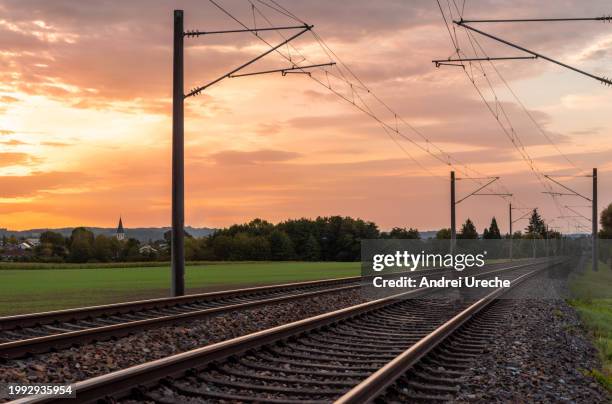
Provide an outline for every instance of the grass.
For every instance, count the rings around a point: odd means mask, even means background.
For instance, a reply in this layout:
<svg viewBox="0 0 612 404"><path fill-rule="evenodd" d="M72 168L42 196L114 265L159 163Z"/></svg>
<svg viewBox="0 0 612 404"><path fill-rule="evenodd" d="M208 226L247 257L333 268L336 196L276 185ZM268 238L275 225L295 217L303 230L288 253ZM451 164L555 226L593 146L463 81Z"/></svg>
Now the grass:
<svg viewBox="0 0 612 404"><path fill-rule="evenodd" d="M118 263L114 262L100 263L55 263L33 262L0 262L0 271L10 269L34 270L57 269L80 269L119 268L134 268L157 267L168 267L170 262L156 261L148 261L146 262L126 262ZM210 265L227 264L227 262L221 261L187 261L186 266ZM239 264L252 263L261 263L261 261L235 261L231 263Z"/></svg>
<svg viewBox="0 0 612 404"><path fill-rule="evenodd" d="M90 266L83 267L69 266L56 269L39 270L5 269L0 270L0 315L8 315L44 311L141 299L168 296L170 281L170 272L168 264L162 267L118 267L114 267L100 266ZM360 262L216 262L212 264L203 264L191 265L186 268L186 284L188 293L244 287L249 286L354 276L360 275Z"/></svg>
<svg viewBox="0 0 612 404"><path fill-rule="evenodd" d="M0 316L53 310L167 296L169 292L170 278L169 263L152 262L140 263L90 263L84 264L54 263L17 263L1 262L0 267ZM186 279L187 293L193 293L260 285L352 276L361 275L361 262L187 262ZM491 260L487 263L500 262L504 260Z"/></svg>
<svg viewBox="0 0 612 404"><path fill-rule="evenodd" d="M578 312L582 321L592 335L594 343L599 352L602 365L601 371L594 369L590 371L590 375L612 393L612 296L611 292L612 280L612 269L600 262L598 272L591 271L589 262L586 270L573 279L570 287L574 297L570 302Z"/></svg>

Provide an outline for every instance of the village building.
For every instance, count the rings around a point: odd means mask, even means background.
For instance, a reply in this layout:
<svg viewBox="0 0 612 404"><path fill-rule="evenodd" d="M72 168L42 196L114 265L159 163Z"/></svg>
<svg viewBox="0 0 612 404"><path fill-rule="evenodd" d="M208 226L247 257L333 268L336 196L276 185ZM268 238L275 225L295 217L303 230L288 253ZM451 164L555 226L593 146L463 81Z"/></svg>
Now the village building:
<svg viewBox="0 0 612 404"><path fill-rule="evenodd" d="M118 227L116 231L116 239L120 241L124 240L126 236L125 233L122 222L122 218L120 216Z"/></svg>
<svg viewBox="0 0 612 404"><path fill-rule="evenodd" d="M17 246L17 248L24 251L31 250L33 249L33 246L28 243L26 241L19 243Z"/></svg>
<svg viewBox="0 0 612 404"><path fill-rule="evenodd" d="M24 241L32 247L36 247L40 245L40 239L38 238L28 238Z"/></svg>
<svg viewBox="0 0 612 404"><path fill-rule="evenodd" d="M139 248L139 253L148 255L155 254L159 251L147 243Z"/></svg>

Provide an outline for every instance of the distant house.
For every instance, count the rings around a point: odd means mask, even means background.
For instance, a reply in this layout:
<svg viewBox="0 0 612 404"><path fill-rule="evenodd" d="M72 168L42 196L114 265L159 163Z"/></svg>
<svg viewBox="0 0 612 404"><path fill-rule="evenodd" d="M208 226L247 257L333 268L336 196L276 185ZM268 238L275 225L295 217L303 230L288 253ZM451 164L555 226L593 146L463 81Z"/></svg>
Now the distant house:
<svg viewBox="0 0 612 404"><path fill-rule="evenodd" d="M26 241L19 243L17 246L18 249L24 251L32 250L34 247L30 244L27 242Z"/></svg>
<svg viewBox="0 0 612 404"><path fill-rule="evenodd" d="M37 247L39 244L40 246L40 239L38 238L27 238L25 241L25 243L29 244L32 247Z"/></svg>
<svg viewBox="0 0 612 404"><path fill-rule="evenodd" d="M143 254L149 255L154 254L158 252L159 251L151 246L152 245L147 244L140 247L139 250L140 253Z"/></svg>

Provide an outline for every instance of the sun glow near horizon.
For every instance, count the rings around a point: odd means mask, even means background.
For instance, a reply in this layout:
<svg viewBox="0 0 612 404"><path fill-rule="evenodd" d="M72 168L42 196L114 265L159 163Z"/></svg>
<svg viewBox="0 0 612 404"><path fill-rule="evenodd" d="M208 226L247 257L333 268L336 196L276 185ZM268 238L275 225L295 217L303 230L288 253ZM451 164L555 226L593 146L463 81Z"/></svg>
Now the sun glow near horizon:
<svg viewBox="0 0 612 404"><path fill-rule="evenodd" d="M0 0L4 16L0 21L0 207L1 227L16 229L77 226L114 226L120 212L131 227L169 225L170 218L171 7L156 5L138 14L133 3L88 4L68 14L39 1L35 6ZM186 223L195 226L220 227L258 217L274 221L290 218L338 214L370 219L384 228L399 226L433 229L448 226L448 168L404 140L401 144L410 158L372 120L303 75L275 75L225 80L202 96L187 100L185 131L186 159ZM339 5L311 5L309 16L340 57L394 109L442 148L479 171L502 176L507 187L528 205L540 207L546 217L557 215L552 200L541 193L538 182L494 121L462 72L432 67L431 60L449 53L448 38L436 9L430 5L408 4L382 12L362 30L356 29L368 4L356 2L354 19L347 19ZM612 199L608 189L610 125L606 112L612 101L610 89L539 62L502 62L498 66L532 114L564 153L586 170L597 165L600 171L601 206ZM202 39L186 48L186 88L215 78L264 49L252 39L238 36L227 39ZM517 38L598 70L609 60L609 35L599 26L571 38L528 31L510 33ZM568 172L572 170L535 128L507 92L502 100L512 115L521 139L542 170ZM505 218L507 205L482 198L467 201L458 214L471 217L480 229L494 216ZM211 14L193 1L181 1L190 28L198 26L233 27L222 15ZM305 53L321 62L323 53L310 38L295 43ZM287 62L272 55L257 68L275 68ZM532 15L545 7L534 1L525 3ZM588 190L588 183L575 180L572 185ZM81 18L89 20L85 27L75 22ZM296 2L287 1L287 8L300 7ZM581 2L567 4L568 13ZM460 192L469 192L469 186L462 183ZM554 41L564 42L557 52Z"/></svg>

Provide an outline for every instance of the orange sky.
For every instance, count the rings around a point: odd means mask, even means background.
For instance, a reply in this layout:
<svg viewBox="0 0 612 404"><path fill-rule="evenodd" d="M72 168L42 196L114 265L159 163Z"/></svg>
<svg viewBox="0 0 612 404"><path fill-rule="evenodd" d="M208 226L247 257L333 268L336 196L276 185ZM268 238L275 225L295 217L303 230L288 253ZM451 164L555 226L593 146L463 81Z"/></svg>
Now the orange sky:
<svg viewBox="0 0 612 404"><path fill-rule="evenodd" d="M0 227L19 229L84 225L114 226L121 213L126 227L170 225L171 60L172 9L185 9L186 29L234 29L238 26L205 1L130 1L84 2L73 0L0 0ZM385 229L395 226L410 226L425 230L448 226L448 168L403 139L399 144L420 163L416 165L375 122L304 75L271 75L226 80L186 102L186 223L193 226L217 227L261 217L275 222L288 218L338 214L373 220ZM500 177L522 206L540 208L549 221L561 213L486 108L461 68L435 68L430 61L453 53L436 1L284 1L280 3L311 24L330 46L378 96L433 142L475 170ZM611 202L610 169L612 91L596 82L542 61L499 62L496 66L555 145L581 169L600 168L600 208ZM593 22L544 25L486 26L489 31L595 73L610 76L612 25ZM266 49L260 42L245 34L186 40L186 89L210 81ZM504 6L500 2L468 0L464 17L516 17L599 16L609 11L606 1L547 2L523 0ZM575 174L581 171L568 164L537 129L491 70L492 83L526 150L541 172ZM481 197L464 201L458 208L459 223L470 215L480 231L495 214L503 230L507 229L507 203L497 197ZM330 60L309 34L294 43L312 62L323 63ZM254 23L248 0L228 0L221 2L245 22ZM484 39L480 41L490 55L507 56L519 53ZM287 61L272 54L249 71L287 66ZM579 192L589 193L589 178L567 179ZM293 21L257 4L279 26ZM457 183L460 197L476 186L467 180ZM560 200L561 205L585 205L577 198ZM403 124L399 129L416 141L420 139ZM567 221L558 219L553 222L567 232ZM272 43L280 40L274 32L264 37ZM395 121L381 108L375 113ZM333 87L347 95L346 88Z"/></svg>

